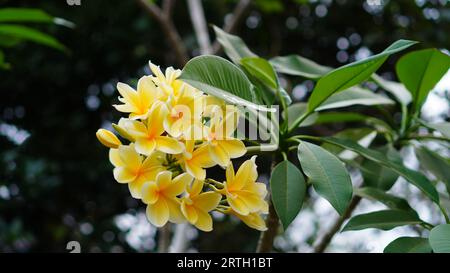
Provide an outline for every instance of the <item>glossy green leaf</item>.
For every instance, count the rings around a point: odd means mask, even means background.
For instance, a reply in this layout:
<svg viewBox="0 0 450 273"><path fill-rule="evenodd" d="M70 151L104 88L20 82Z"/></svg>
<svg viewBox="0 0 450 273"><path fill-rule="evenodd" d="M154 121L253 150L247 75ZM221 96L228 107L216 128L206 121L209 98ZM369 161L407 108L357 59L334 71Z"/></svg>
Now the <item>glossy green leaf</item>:
<svg viewBox="0 0 450 273"><path fill-rule="evenodd" d="M435 203L439 204L439 196L437 191L433 184L421 173L407 168L402 164L398 162L391 160L381 152L365 148L353 141L346 139L341 139L330 137L324 137L326 138L321 138L322 140L342 147L355 152L361 155L366 158L391 169L403 177L408 181L417 187Z"/></svg>
<svg viewBox="0 0 450 273"><path fill-rule="evenodd" d="M427 238L415 237L401 237L396 239L387 245L384 249L384 253L431 253L432 250Z"/></svg>
<svg viewBox="0 0 450 273"><path fill-rule="evenodd" d="M394 101L384 96L374 93L370 90L356 86L332 95L327 99L318 107L317 106L316 111L347 107L355 105L364 105L368 106L375 105L381 105L394 104Z"/></svg>
<svg viewBox="0 0 450 273"><path fill-rule="evenodd" d="M0 51L0 70L5 70L10 68L9 62L8 64L5 60L3 51Z"/></svg>
<svg viewBox="0 0 450 273"><path fill-rule="evenodd" d="M450 165L449 161L441 156L435 152L430 150L425 147L421 146L415 148L415 153L420 163L424 170L428 171L434 175L437 179L445 184L447 189L450 195Z"/></svg>
<svg viewBox="0 0 450 273"><path fill-rule="evenodd" d="M289 75L299 76L311 79L316 79L321 77L325 74L329 72L331 68L318 64L310 60L305 58L298 55L288 55L290 56L276 57L270 60L270 62L274 67L277 72Z"/></svg>
<svg viewBox="0 0 450 273"><path fill-rule="evenodd" d="M304 114L307 110L307 104L303 102L299 102L301 103L296 103L291 105L287 108L288 112L289 122L288 120L288 125L291 126L298 117ZM314 124L318 116L318 113L314 113L309 116L300 124L299 123L299 127L305 127L310 126ZM284 115L283 113L282 116Z"/></svg>
<svg viewBox="0 0 450 273"><path fill-rule="evenodd" d="M27 40L63 51L67 51L66 47L54 38L51 36L41 32L32 28L27 27L19 25L5 24L0 24L0 35L5 35L10 36L24 40Z"/></svg>
<svg viewBox="0 0 450 273"><path fill-rule="evenodd" d="M259 102L255 93L253 86L245 74L237 67L230 62L218 56L213 56L205 55L191 59L185 66L180 77L181 80L206 93L224 100L229 103L249 107L256 110L265 111L274 111L258 104Z"/></svg>
<svg viewBox="0 0 450 273"><path fill-rule="evenodd" d="M444 225L439 225L433 228L430 232L429 238L429 242L432 248L435 253L450 253L450 224L442 224Z"/></svg>
<svg viewBox="0 0 450 273"><path fill-rule="evenodd" d="M413 100L413 105L415 110L419 110L429 93L450 68L450 57L436 49L426 49L409 53L404 56L397 62L396 69L397 74L400 80L412 94Z"/></svg>
<svg viewBox="0 0 450 273"><path fill-rule="evenodd" d="M270 180L270 184L272 195L272 200L276 211L282 223L285 231L289 225L295 218L299 212L302 206L306 191L306 184L303 175L295 165L288 161L283 161L274 167Z"/></svg>
<svg viewBox="0 0 450 273"><path fill-rule="evenodd" d="M361 169L362 175L364 179L364 185L375 188L385 191L389 190L394 184L397 180L399 176L396 172L389 168L369 159L365 159L361 165ZM380 152L388 158L390 162L395 162L398 164L402 164L402 159L400 155L393 147L387 146L382 147L375 149Z"/></svg>
<svg viewBox="0 0 450 273"><path fill-rule="evenodd" d="M333 70L321 78L320 79L315 87L309 100L308 108L310 112L314 110L333 94L340 91L345 90L353 86L358 84L367 79L381 66L388 57L390 55L405 49L416 43L417 42L406 40L399 40L391 45L382 52L369 58L352 63Z"/></svg>
<svg viewBox="0 0 450 273"><path fill-rule="evenodd" d="M386 80L376 74L372 74L372 79L383 89L394 96L402 105L407 105L412 102L412 97L410 93L402 83Z"/></svg>
<svg viewBox="0 0 450 273"><path fill-rule="evenodd" d="M395 210L410 210L412 209L406 200L402 198L389 194L382 190L376 188L368 187L361 188L354 189L355 195L371 200L381 202L389 208Z"/></svg>
<svg viewBox="0 0 450 273"><path fill-rule="evenodd" d="M2 8L0 11L0 22L5 22L12 23L23 22L46 23L50 23L62 25L68 27L74 27L73 23L61 18L56 18L50 15L44 11L39 9L25 8Z"/></svg>
<svg viewBox="0 0 450 273"><path fill-rule="evenodd" d="M291 104L292 102L291 98L285 90L279 86L277 74L270 63L264 59L257 57L245 57L240 60L240 63L249 74L257 79L266 88L261 88L263 92L270 92L269 96L271 97L270 101L274 101L277 94L277 92L281 92L281 96L285 101L287 105Z"/></svg>
<svg viewBox="0 0 450 273"><path fill-rule="evenodd" d="M373 129L369 128L362 127L360 128L353 128L345 129L335 134L334 137L344 139L349 139L355 141L360 145L367 148L372 142L375 138L377 134ZM343 160L352 160L356 158L358 154L335 145L324 143L322 147L336 155Z"/></svg>
<svg viewBox="0 0 450 273"><path fill-rule="evenodd" d="M352 196L352 185L350 177L343 163L335 156L326 150L314 144L302 141L298 147L298 156L302 169L318 194L328 200L338 213L342 215L348 206Z"/></svg>
<svg viewBox="0 0 450 273"><path fill-rule="evenodd" d="M414 225L422 223L422 222L416 213L412 211L394 210L384 210L380 211L372 212L369 213L357 215L351 218L341 231L361 230L369 228L373 228L385 230L389 230L399 226L410 225Z"/></svg>
<svg viewBox="0 0 450 273"><path fill-rule="evenodd" d="M317 119L315 123L320 124L332 123L347 122L360 122L364 121L369 117L365 115L353 112L326 112L322 113L319 113Z"/></svg>
<svg viewBox="0 0 450 273"><path fill-rule="evenodd" d="M218 27L217 26L213 26L218 42L222 45L227 56L236 64L240 64L241 59L247 57L257 57L257 55L250 51L244 42L240 37L233 35L227 33Z"/></svg>

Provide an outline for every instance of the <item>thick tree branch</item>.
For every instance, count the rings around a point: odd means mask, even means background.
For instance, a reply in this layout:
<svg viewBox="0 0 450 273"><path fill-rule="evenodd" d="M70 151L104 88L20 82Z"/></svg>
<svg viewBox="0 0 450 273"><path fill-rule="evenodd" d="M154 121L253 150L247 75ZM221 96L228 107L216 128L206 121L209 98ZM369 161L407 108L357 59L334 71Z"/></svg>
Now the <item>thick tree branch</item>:
<svg viewBox="0 0 450 273"><path fill-rule="evenodd" d="M314 248L314 252L317 253L323 253L330 243L334 236L341 228L345 220L349 218L354 210L357 206L361 200L361 197L357 196L354 196L351 201L349 205L343 215L336 219L334 223L330 228L323 236L323 237L318 240L318 242Z"/></svg>
<svg viewBox="0 0 450 273"><path fill-rule="evenodd" d="M189 57L187 51L179 34L177 30L174 25L170 15L171 6L173 5L172 0L165 0L163 4L165 11L161 10L156 4L151 3L147 0L137 0L140 5L146 10L148 14L158 22L165 35L167 40L171 47L175 51L175 55L178 63L182 67L188 61Z"/></svg>
<svg viewBox="0 0 450 273"><path fill-rule="evenodd" d="M249 0L240 0L238 4L236 6L233 12L232 18L230 19L228 23L227 21L223 27L224 31L228 33L234 33L247 13L250 9L251 5L251 1ZM213 54L217 54L221 51L221 47L220 43L216 40L213 45L212 48L212 52Z"/></svg>
<svg viewBox="0 0 450 273"><path fill-rule="evenodd" d="M201 0L188 0L189 11L192 23L195 31L201 54L211 54L212 50L205 17L203 8Z"/></svg>

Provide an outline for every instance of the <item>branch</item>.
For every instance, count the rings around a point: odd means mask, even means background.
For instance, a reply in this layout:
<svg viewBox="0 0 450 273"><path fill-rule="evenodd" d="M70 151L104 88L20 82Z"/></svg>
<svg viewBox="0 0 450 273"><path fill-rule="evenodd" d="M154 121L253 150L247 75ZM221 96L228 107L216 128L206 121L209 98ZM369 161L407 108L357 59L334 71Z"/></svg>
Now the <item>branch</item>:
<svg viewBox="0 0 450 273"><path fill-rule="evenodd" d="M249 0L240 0L233 12L232 19L225 23L225 24L223 28L225 32L230 33L234 33L244 17L250 9L251 5L251 1ZM213 45L212 53L216 55L220 52L221 48L221 47L220 43L216 40Z"/></svg>
<svg viewBox="0 0 450 273"><path fill-rule="evenodd" d="M158 245L158 249L159 253L167 253L169 249L170 239L170 223L167 223L166 225L160 228L159 227Z"/></svg>
<svg viewBox="0 0 450 273"><path fill-rule="evenodd" d="M169 250L170 253L181 253L186 251L189 241L187 237L187 233L188 225L187 223L180 223L182 224L177 224L175 229L174 234Z"/></svg>
<svg viewBox="0 0 450 273"><path fill-rule="evenodd" d="M155 4L151 3L147 0L137 0L140 5L146 10L148 14L156 20L159 24L166 37L167 40L170 45L175 51L175 55L178 62L180 66L184 66L184 65L189 59L186 48L177 30L174 25L172 20L170 16L170 12L172 5L173 0L165 0L163 4L165 10L164 11Z"/></svg>
<svg viewBox="0 0 450 273"><path fill-rule="evenodd" d="M188 0L187 3L188 3L189 11L192 23L195 31L201 54L211 54L212 50L206 22L203 8L201 0Z"/></svg>
<svg viewBox="0 0 450 273"><path fill-rule="evenodd" d="M344 221L349 218L354 210L357 206L361 200L361 197L357 196L354 196L351 201L349 205L343 215L338 218L327 232L323 235L324 236L317 241L319 241L314 248L314 252L317 253L323 253L330 243L334 236L340 229Z"/></svg>

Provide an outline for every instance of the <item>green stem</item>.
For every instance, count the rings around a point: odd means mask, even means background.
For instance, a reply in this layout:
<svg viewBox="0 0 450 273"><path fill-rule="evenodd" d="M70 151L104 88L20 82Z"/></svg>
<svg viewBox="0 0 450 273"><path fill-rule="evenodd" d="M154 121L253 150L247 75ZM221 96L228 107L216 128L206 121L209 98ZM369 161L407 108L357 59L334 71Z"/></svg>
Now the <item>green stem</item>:
<svg viewBox="0 0 450 273"><path fill-rule="evenodd" d="M444 216L445 220L447 224L450 224L450 219L446 211L442 206L440 203L438 206L440 210Z"/></svg>

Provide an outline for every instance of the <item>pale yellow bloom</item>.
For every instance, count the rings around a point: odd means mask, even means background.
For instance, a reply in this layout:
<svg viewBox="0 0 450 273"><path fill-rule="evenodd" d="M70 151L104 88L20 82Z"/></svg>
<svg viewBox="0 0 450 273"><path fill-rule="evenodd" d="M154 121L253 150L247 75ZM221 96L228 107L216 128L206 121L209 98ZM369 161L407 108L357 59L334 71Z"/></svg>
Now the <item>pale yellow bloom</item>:
<svg viewBox="0 0 450 273"><path fill-rule="evenodd" d="M99 129L96 133L96 135L99 141L105 146L109 148L114 148L114 149L118 148L122 144L115 134L110 131L105 129Z"/></svg>
<svg viewBox="0 0 450 273"><path fill-rule="evenodd" d="M259 213L250 213L247 215L242 215L232 210L231 211L230 213L236 216L248 226L252 228L260 231L264 231L268 229L264 220Z"/></svg>
<svg viewBox="0 0 450 273"><path fill-rule="evenodd" d="M213 226L212 222L212 218L208 212L216 208L219 203L221 199L221 194L213 192L202 192L204 182L199 180L195 180L186 190L186 194L181 198L181 210L184 216L191 224L195 226L199 229L206 232L211 231Z"/></svg>
<svg viewBox="0 0 450 273"><path fill-rule="evenodd" d="M234 211L241 215L247 216L252 213L256 213L260 212L264 213L268 213L268 204L264 199L267 194L266 184L257 182L256 181L258 175L257 173L255 161L256 156L253 156L251 159L244 162L235 175L234 169L232 164L229 165L226 170L226 182L224 182L224 190L228 203Z"/></svg>
<svg viewBox="0 0 450 273"><path fill-rule="evenodd" d="M229 166L231 158L237 158L243 156L246 152L246 148L244 144L241 140L232 137L237 127L237 116L236 112L227 112L225 117L215 116L211 119L210 127L204 126L204 134L206 138L210 156L215 162L223 167Z"/></svg>
<svg viewBox="0 0 450 273"><path fill-rule="evenodd" d="M185 143L186 150L182 154L178 156L181 166L192 176L197 179L202 180L206 179L206 172L205 168L212 167L217 164L213 161L209 155L208 147L204 145L198 146L200 147L195 148L195 140L187 140Z"/></svg>
<svg viewBox="0 0 450 273"><path fill-rule="evenodd" d="M118 111L126 113L130 113L130 119L146 119L149 111L154 102L158 100L162 95L155 85L152 80L150 76L145 76L138 80L137 91L128 85L120 82L116 85L119 92L122 97L119 97L119 101L124 104L118 105L113 105Z"/></svg>
<svg viewBox="0 0 450 273"><path fill-rule="evenodd" d="M129 146L120 145L118 149L111 149L109 153L109 158L111 162L115 167L113 171L114 177L119 183L127 183L129 187L130 192L133 197L138 199L141 198L141 194L142 186L146 181L153 180L159 172L165 170L163 165L164 161L164 155L160 153L154 153L152 156L145 158L136 152L134 144L130 144Z"/></svg>
<svg viewBox="0 0 450 273"><path fill-rule="evenodd" d="M164 118L167 114L167 107L162 103L155 103L149 113L147 120L143 122L131 120L124 122L124 126L128 133L135 139L136 149L138 152L144 155L151 155L156 150L169 154L178 154L184 151L184 145L176 139L162 134L164 133L163 122Z"/></svg>
<svg viewBox="0 0 450 273"><path fill-rule="evenodd" d="M163 171L157 175L155 181L151 181L144 184L142 191L142 201L147 205L146 214L149 221L154 225L158 227L164 226L169 221L176 223L180 223L185 221L180 209L180 203L177 196L184 192L186 187L193 179L189 174L184 173L172 179L172 173L168 171Z"/></svg>

